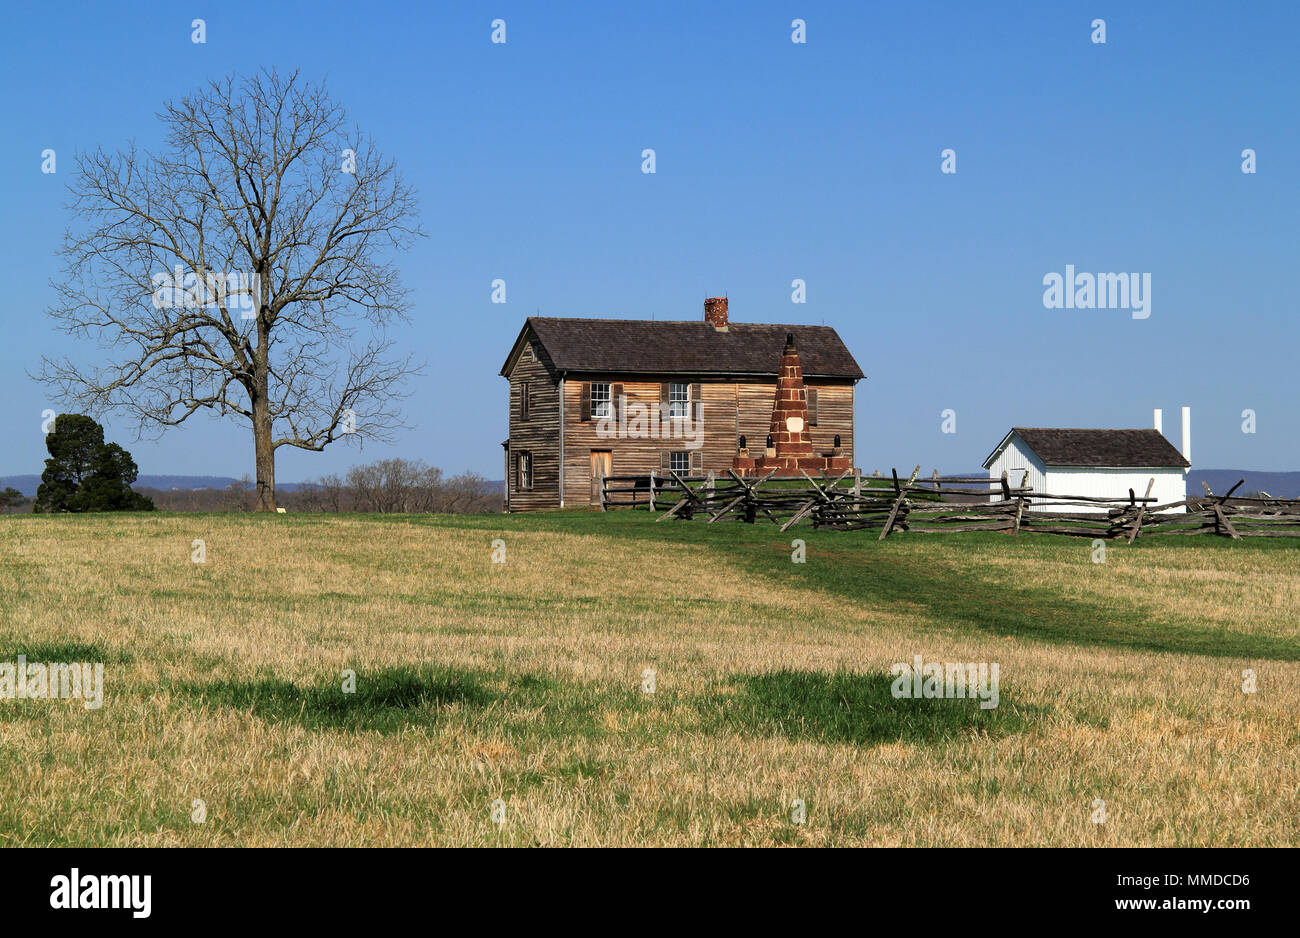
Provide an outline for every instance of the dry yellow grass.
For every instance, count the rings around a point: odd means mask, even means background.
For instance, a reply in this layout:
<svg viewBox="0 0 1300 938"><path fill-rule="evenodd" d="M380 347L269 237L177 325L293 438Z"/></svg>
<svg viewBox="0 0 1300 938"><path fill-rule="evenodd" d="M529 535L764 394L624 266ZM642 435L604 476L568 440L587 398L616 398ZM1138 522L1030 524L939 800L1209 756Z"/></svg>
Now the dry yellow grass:
<svg viewBox="0 0 1300 938"><path fill-rule="evenodd" d="M1300 686L1296 656L1275 651L1300 646L1300 568L1295 550L1185 543L1110 552L1106 565L1089 564L1087 542L1048 538L897 538L869 549L861 535L808 533L810 570L790 564L788 542L765 527L646 524L646 519L577 516L407 519L161 515L148 517L6 518L0 528L0 662L27 648L87 647L106 656L104 708L90 712L74 701L0 701L0 844L221 845L769 845L1285 845L1300 842ZM857 744L717 724L709 710L734 690L728 679L780 670L879 674L916 653L937 661L998 661L1004 695L1031 715L1015 732ZM982 627L946 619L940 605L876 588L875 564L966 571L994 594L1030 578L1038 589L1115 619L1116 641L1085 645L1000 628L996 606ZM451 698L380 724L351 726L307 719L266 711L249 693L275 679L303 688L422 666L474 677L485 697ZM1120 646L1129 619L1172 630L1197 627L1275 643L1265 655L1180 654ZM811 574L835 564L855 572L833 589ZM505 539L507 563L492 564L490 541ZM1258 693L1242 693L1242 669L1257 672ZM545 682L531 695L511 691L522 677ZM639 693L644 670L656 671L656 694ZM807 803L807 823L792 823L792 800ZM193 539L205 540L206 563L191 563ZM1106 801L1106 823L1091 823L1096 798ZM505 824L491 820L494 799L506 803ZM191 821L195 798L207 805L204 823Z"/></svg>

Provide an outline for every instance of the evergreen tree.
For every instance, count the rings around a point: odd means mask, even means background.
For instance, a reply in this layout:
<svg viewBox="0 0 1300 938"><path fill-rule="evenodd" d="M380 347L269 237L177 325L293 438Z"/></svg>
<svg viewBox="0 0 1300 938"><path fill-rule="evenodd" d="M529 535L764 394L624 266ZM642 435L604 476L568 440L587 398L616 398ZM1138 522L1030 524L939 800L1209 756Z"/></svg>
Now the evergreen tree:
<svg viewBox="0 0 1300 938"><path fill-rule="evenodd" d="M45 439L50 456L46 462L33 510L37 512L84 512L89 511L154 510L153 501L129 489L138 476L137 467L129 453L115 443L105 444L102 427L91 418L83 415L65 414L56 417L53 429Z"/></svg>

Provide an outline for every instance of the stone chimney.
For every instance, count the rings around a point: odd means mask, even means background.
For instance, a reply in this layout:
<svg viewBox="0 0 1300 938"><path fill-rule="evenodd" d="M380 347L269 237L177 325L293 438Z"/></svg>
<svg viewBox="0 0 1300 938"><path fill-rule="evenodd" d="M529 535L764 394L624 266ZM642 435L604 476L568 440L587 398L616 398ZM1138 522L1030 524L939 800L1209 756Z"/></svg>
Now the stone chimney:
<svg viewBox="0 0 1300 938"><path fill-rule="evenodd" d="M704 315L705 321L719 331L727 331L728 325L728 299L724 297L705 298L704 305Z"/></svg>
<svg viewBox="0 0 1300 938"><path fill-rule="evenodd" d="M806 394L802 376L802 368L793 333L787 333L785 346L780 359L776 392L770 431L775 443L777 460L811 457L813 452L809 433Z"/></svg>

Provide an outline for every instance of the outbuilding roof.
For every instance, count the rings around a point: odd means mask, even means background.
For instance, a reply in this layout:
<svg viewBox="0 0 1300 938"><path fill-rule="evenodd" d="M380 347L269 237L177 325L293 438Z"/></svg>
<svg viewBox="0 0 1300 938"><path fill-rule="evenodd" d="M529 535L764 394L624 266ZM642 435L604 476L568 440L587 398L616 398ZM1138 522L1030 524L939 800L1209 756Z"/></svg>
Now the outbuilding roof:
<svg viewBox="0 0 1300 938"><path fill-rule="evenodd" d="M1014 427L983 463L987 469L1009 442L1013 434L1020 437L1024 444L1048 466L1098 468L1187 468L1191 465L1162 433L1154 429L1102 429Z"/></svg>
<svg viewBox="0 0 1300 938"><path fill-rule="evenodd" d="M544 348L550 363L558 372L629 374L756 375L775 376L788 334L793 334L805 377L831 377L857 380L865 376L833 327L808 325L731 323L722 331L703 321L637 320L529 317L501 372L505 376L529 329Z"/></svg>

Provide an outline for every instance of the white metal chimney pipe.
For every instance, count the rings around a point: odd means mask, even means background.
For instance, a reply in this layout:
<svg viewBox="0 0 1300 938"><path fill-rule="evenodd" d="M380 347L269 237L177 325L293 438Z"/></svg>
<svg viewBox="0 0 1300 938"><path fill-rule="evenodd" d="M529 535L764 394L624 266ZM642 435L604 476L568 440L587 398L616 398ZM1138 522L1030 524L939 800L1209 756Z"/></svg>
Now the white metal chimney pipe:
<svg viewBox="0 0 1300 938"><path fill-rule="evenodd" d="M1191 411L1189 406L1183 406L1181 409L1182 423L1182 456L1190 463L1191 461L1190 445L1191 429Z"/></svg>
<svg viewBox="0 0 1300 938"><path fill-rule="evenodd" d="M1153 425L1155 430L1162 433L1162 411L1159 407L1154 410L1154 421Z"/></svg>

